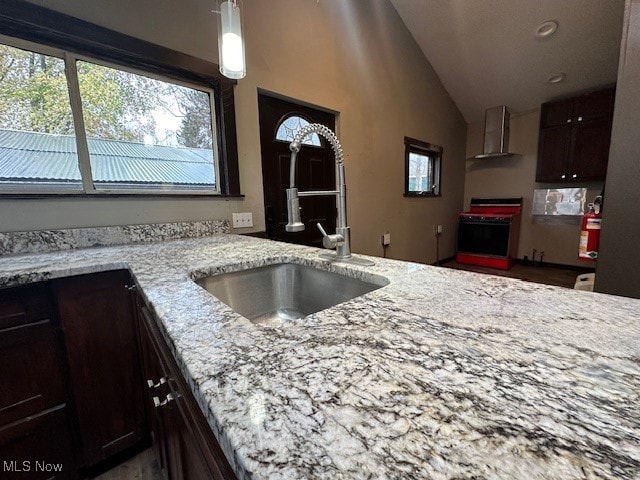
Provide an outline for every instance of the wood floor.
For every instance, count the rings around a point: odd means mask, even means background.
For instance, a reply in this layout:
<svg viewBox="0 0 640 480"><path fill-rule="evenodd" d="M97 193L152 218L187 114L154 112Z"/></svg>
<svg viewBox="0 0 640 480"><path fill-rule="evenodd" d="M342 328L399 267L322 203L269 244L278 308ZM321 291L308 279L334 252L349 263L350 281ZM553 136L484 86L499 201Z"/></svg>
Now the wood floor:
<svg viewBox="0 0 640 480"><path fill-rule="evenodd" d="M164 480L155 460L153 450L149 448L129 460L94 478L96 480Z"/></svg>
<svg viewBox="0 0 640 480"><path fill-rule="evenodd" d="M510 270L502 270L472 265L461 264L453 260L444 263L440 266L470 271L510 277L532 282L565 287L569 288L573 288L577 277L580 273L586 273L589 269L578 269L569 267L565 268L556 266L527 266L519 264L514 265Z"/></svg>

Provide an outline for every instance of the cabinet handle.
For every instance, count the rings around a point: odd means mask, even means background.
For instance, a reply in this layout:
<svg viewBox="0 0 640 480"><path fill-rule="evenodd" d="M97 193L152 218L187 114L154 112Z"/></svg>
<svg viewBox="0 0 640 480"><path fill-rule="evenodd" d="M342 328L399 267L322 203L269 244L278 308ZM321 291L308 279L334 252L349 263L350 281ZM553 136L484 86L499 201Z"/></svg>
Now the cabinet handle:
<svg viewBox="0 0 640 480"><path fill-rule="evenodd" d="M577 174L573 174L572 177L573 178L577 178Z"/></svg>
<svg viewBox="0 0 640 480"><path fill-rule="evenodd" d="M565 173L564 175L563 173L561 176L562 179L565 179L566 177Z"/></svg>
<svg viewBox="0 0 640 480"><path fill-rule="evenodd" d="M148 379L147 382L148 386L150 389L155 388L153 389L158 388L163 385L167 383L167 381L166 377L161 377L156 385L152 380Z"/></svg>
<svg viewBox="0 0 640 480"><path fill-rule="evenodd" d="M577 120L579 121L577 122L581 122L583 118L582 116L579 116Z"/></svg>
<svg viewBox="0 0 640 480"><path fill-rule="evenodd" d="M153 399L154 404L155 408L159 408L162 407L175 400L175 399L171 393L168 393L164 401L160 401L159 397L154 396Z"/></svg>

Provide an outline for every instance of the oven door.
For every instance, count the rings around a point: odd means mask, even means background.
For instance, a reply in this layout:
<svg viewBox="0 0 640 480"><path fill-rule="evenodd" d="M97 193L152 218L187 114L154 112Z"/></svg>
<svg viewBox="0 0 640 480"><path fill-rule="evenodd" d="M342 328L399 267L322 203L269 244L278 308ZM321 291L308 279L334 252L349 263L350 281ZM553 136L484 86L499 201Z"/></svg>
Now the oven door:
<svg viewBox="0 0 640 480"><path fill-rule="evenodd" d="M458 240L458 252L479 255L502 257L509 257L509 247L511 219L507 218L466 217L461 216L459 221Z"/></svg>

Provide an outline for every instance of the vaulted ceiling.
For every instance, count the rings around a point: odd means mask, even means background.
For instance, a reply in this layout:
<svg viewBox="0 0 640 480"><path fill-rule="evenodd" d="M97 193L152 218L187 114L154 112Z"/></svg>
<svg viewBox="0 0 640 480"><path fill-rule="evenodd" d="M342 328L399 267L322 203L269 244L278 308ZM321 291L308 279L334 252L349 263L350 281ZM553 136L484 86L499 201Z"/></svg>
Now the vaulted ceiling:
<svg viewBox="0 0 640 480"><path fill-rule="evenodd" d="M390 0L394 6L467 121L471 123L483 121L485 109L493 106L507 105L512 112L530 111L545 101L598 88L616 81L625 0ZM536 37L536 31L541 24L552 19L558 24L556 32L548 37ZM561 83L549 83L548 79L554 74L566 74Z"/></svg>

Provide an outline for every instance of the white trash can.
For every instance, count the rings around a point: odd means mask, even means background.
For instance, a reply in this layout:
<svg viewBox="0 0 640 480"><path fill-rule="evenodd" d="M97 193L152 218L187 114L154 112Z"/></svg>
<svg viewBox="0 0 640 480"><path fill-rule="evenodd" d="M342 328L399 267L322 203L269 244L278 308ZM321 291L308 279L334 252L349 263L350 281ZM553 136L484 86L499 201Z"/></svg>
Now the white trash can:
<svg viewBox="0 0 640 480"><path fill-rule="evenodd" d="M581 274L577 276L575 284L574 289L578 290L589 291L593 291L595 278L595 273L589 273L585 274Z"/></svg>

